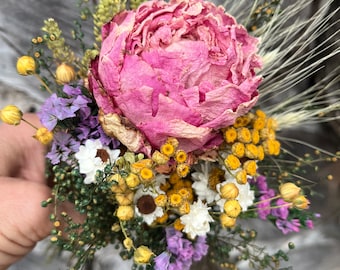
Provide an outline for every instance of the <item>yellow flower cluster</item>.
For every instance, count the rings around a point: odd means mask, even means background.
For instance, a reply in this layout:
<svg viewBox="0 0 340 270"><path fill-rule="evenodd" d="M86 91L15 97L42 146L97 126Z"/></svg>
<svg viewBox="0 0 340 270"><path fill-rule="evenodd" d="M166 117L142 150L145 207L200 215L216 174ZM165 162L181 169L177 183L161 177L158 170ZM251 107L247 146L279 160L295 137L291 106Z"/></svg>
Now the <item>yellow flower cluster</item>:
<svg viewBox="0 0 340 270"><path fill-rule="evenodd" d="M155 198L156 205L162 207L166 210L165 212L165 216L161 217L156 220L157 222L162 224L166 222L168 217L170 213L176 213L180 215L188 214L190 211L190 206L194 199L194 195L192 187L192 183L190 180L181 178L176 172L173 172L165 183L161 185L161 190L165 192L165 194L161 194ZM178 218L174 224L175 229L179 230L183 230L183 225Z"/></svg>
<svg viewBox="0 0 340 270"><path fill-rule="evenodd" d="M236 179L239 184L245 184L247 181L247 175L251 176L255 176L257 167L256 162L264 159L265 155L279 155L280 151L280 142L276 138L275 130L277 129L277 124L273 118L268 118L264 112L258 109L255 114L249 113L236 119L234 125L227 128L223 131L225 142L230 153L227 156L224 161L225 165L228 170L235 170L240 169L236 174Z"/></svg>

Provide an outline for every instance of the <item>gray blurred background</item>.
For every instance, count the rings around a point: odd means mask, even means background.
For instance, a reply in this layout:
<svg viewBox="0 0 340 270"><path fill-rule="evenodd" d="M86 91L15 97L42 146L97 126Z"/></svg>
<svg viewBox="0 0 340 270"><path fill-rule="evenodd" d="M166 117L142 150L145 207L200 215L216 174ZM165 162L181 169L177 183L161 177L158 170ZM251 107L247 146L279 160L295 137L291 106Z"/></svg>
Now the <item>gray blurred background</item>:
<svg viewBox="0 0 340 270"><path fill-rule="evenodd" d="M37 36L45 18L51 17L56 18L64 34L66 40L70 40L70 31L73 25L72 21L78 18L78 13L76 7L76 0L66 0L62 1L52 0L1 0L0 6L0 108L10 103L18 106L24 111L36 111L46 96L40 91L38 82L32 77L24 77L17 75L15 66L17 58L27 52L30 47L32 37ZM317 173L312 173L309 177L318 183L317 188L323 195L311 198L312 202L312 209L320 213L323 217L317 222L314 230L304 231L298 234L291 234L284 236L270 224L262 221L250 221L249 228L257 228L259 235L259 244L263 244L273 250L280 248L286 250L288 242L293 241L297 247L290 255L290 262L283 266L294 265L294 269L301 270L340 270L340 172L339 163L324 164ZM34 251L18 263L12 266L9 270L62 270L67 269L68 254L54 255L47 255L48 241L43 241L37 245ZM294 130L296 137L307 138L311 142L334 152L340 150L340 122L334 122L330 124L314 126L309 129ZM114 249L110 247L100 252L92 265L93 269L111 270L116 269L129 269L130 265L122 262ZM303 84L310 84L339 64L340 60L338 56L329 61L324 69ZM194 269L219 269L206 262L192 267ZM322 1L314 1L309 10L305 10L307 17ZM334 179L330 181L325 180L330 173L334 174ZM338 5L338 1L334 1L334 8ZM249 269L246 265L241 269ZM91 32L92 28L85 31ZM335 26L339 29L339 23Z"/></svg>

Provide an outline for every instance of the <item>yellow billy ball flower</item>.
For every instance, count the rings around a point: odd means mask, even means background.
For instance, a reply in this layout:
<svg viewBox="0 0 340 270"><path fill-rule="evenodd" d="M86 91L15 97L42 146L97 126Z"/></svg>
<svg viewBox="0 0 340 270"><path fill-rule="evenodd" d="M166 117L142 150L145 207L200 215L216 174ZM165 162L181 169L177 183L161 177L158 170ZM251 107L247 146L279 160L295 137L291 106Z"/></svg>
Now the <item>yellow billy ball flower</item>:
<svg viewBox="0 0 340 270"><path fill-rule="evenodd" d="M258 130L254 129L251 131L252 139L252 143L256 145L257 144L259 143L260 139L260 134Z"/></svg>
<svg viewBox="0 0 340 270"><path fill-rule="evenodd" d="M154 198L154 201L157 206L161 207L165 207L167 203L167 195L163 194L160 194Z"/></svg>
<svg viewBox="0 0 340 270"><path fill-rule="evenodd" d="M226 129L224 133L224 138L227 143L231 143L235 142L235 141L237 138L237 132L235 128L234 127L230 127Z"/></svg>
<svg viewBox="0 0 340 270"><path fill-rule="evenodd" d="M185 187L181 188L176 192L185 200L189 199L191 196L192 190L190 188Z"/></svg>
<svg viewBox="0 0 340 270"><path fill-rule="evenodd" d="M236 223L236 218L233 218L224 213L221 213L220 218L220 222L222 226L222 227L227 228L234 227Z"/></svg>
<svg viewBox="0 0 340 270"><path fill-rule="evenodd" d="M293 203L293 207L297 209L302 210L307 209L309 206L310 202L305 196L301 195L298 196L294 199L292 203Z"/></svg>
<svg viewBox="0 0 340 270"><path fill-rule="evenodd" d="M184 201L186 202L182 203L182 205L180 205L179 210L178 208L180 215L188 214L190 211L190 203L188 201Z"/></svg>
<svg viewBox="0 0 340 270"><path fill-rule="evenodd" d="M128 237L124 239L123 242L124 247L129 251L131 250L131 247L132 249L134 245L133 244L133 240L129 237Z"/></svg>
<svg viewBox="0 0 340 270"><path fill-rule="evenodd" d="M30 75L35 73L36 69L36 64L34 58L30 56L25 55L25 56L20 57L17 61L16 67L19 74L25 76Z"/></svg>
<svg viewBox="0 0 340 270"><path fill-rule="evenodd" d="M141 159L143 160L139 160L139 161L132 164L131 164L130 168L132 172L137 174L138 173L144 168L147 167L147 168L151 168L153 163L154 162L150 159Z"/></svg>
<svg viewBox="0 0 340 270"><path fill-rule="evenodd" d="M174 146L174 147L176 150L178 146L179 144L179 143L177 139L173 137L169 137L166 142L167 143L168 143Z"/></svg>
<svg viewBox="0 0 340 270"><path fill-rule="evenodd" d="M267 121L266 127L270 129L276 130L278 127L277 121L273 118L268 118Z"/></svg>
<svg viewBox="0 0 340 270"><path fill-rule="evenodd" d="M132 204L134 197L134 192L130 190L128 190L124 193L116 193L115 197L119 205L128 205Z"/></svg>
<svg viewBox="0 0 340 270"><path fill-rule="evenodd" d="M184 163L187 159L187 153L185 151L181 150L177 150L175 154L175 159L177 163Z"/></svg>
<svg viewBox="0 0 340 270"><path fill-rule="evenodd" d="M241 170L237 172L235 178L236 176L236 180L238 184L246 184L247 182L247 172L245 170Z"/></svg>
<svg viewBox="0 0 340 270"><path fill-rule="evenodd" d="M181 205L183 201L182 197L178 193L174 193L170 195L169 198L169 204L173 207L177 207Z"/></svg>
<svg viewBox="0 0 340 270"><path fill-rule="evenodd" d="M160 152L165 155L169 157L173 156L175 152L175 147L170 143L166 143L162 145L160 149Z"/></svg>
<svg viewBox="0 0 340 270"><path fill-rule="evenodd" d="M169 157L166 155L158 151L155 151L152 155L152 159L156 164L161 165L165 164L169 161Z"/></svg>
<svg viewBox="0 0 340 270"><path fill-rule="evenodd" d="M276 140L271 140L269 139L265 141L264 140L263 145L265 153L265 154L272 155L279 155L280 151L280 142Z"/></svg>
<svg viewBox="0 0 340 270"><path fill-rule="evenodd" d="M227 200L224 204L224 210L227 215L232 218L236 218L241 212L241 207L238 201L236 200Z"/></svg>
<svg viewBox="0 0 340 270"><path fill-rule="evenodd" d="M257 130L260 130L264 128L266 124L266 119L261 117L257 118L256 118L253 124L253 128Z"/></svg>
<svg viewBox="0 0 340 270"><path fill-rule="evenodd" d="M125 205L127 206L122 205L120 206L119 206L117 210L116 215L120 220L125 221L131 220L134 216L134 210L132 206L130 205Z"/></svg>
<svg viewBox="0 0 340 270"><path fill-rule="evenodd" d="M257 109L255 113L257 117L262 118L266 118L266 113L263 111L259 109L258 110Z"/></svg>
<svg viewBox="0 0 340 270"><path fill-rule="evenodd" d="M38 141L45 145L49 144L53 139L53 133L46 128L44 127L37 129L36 134L34 136Z"/></svg>
<svg viewBox="0 0 340 270"><path fill-rule="evenodd" d="M182 231L184 229L184 225L181 221L180 218L177 218L174 223L173 225L176 230L178 231Z"/></svg>
<svg viewBox="0 0 340 270"><path fill-rule="evenodd" d="M135 263L140 264L144 264L148 263L151 259L151 257L155 254L146 246L142 246L144 245L140 246L134 251L134 255L133 258Z"/></svg>
<svg viewBox="0 0 340 270"><path fill-rule="evenodd" d="M237 129L237 137L240 142L246 143L250 143L252 140L252 138L250 130L247 128L244 127Z"/></svg>
<svg viewBox="0 0 340 270"><path fill-rule="evenodd" d="M227 183L220 187L220 193L221 197L228 200L232 200L236 198L237 197L239 193L239 189L237 187L234 183Z"/></svg>
<svg viewBox="0 0 340 270"><path fill-rule="evenodd" d="M285 183L279 186L279 191L281 196L283 200L287 202L291 202L300 195L301 189L293 183L289 182L287 183Z"/></svg>
<svg viewBox="0 0 340 270"><path fill-rule="evenodd" d="M125 180L126 184L129 188L133 188L132 189L136 187L140 184L140 180L138 176L139 175L133 174L135 173L130 173L126 178Z"/></svg>
<svg viewBox="0 0 340 270"><path fill-rule="evenodd" d="M19 125L22 118L23 113L21 111L17 106L13 105L8 105L6 106L0 110L0 120L5 123L11 125Z"/></svg>
<svg viewBox="0 0 340 270"><path fill-rule="evenodd" d="M156 222L160 224L165 224L167 221L169 217L168 213L166 212L161 216L156 218Z"/></svg>
<svg viewBox="0 0 340 270"><path fill-rule="evenodd" d="M243 143L239 142L235 142L232 146L231 148L232 154L239 158L240 158L244 157L245 151L245 147Z"/></svg>
<svg viewBox="0 0 340 270"><path fill-rule="evenodd" d="M189 165L185 163L182 163L177 165L176 170L177 174L182 178L186 177L190 171L190 169Z"/></svg>
<svg viewBox="0 0 340 270"><path fill-rule="evenodd" d="M240 167L241 163L240 161L235 155L231 154L227 156L224 162L227 168L231 170L234 170Z"/></svg>
<svg viewBox="0 0 340 270"><path fill-rule="evenodd" d="M57 67L56 72L56 82L59 84L65 84L69 83L74 80L75 80L76 76L76 73L73 67L67 64L63 63Z"/></svg>
<svg viewBox="0 0 340 270"><path fill-rule="evenodd" d="M243 164L243 168L247 173L247 174L251 176L255 176L256 174L257 166L255 161L253 160L249 160L247 161Z"/></svg>
<svg viewBox="0 0 340 270"><path fill-rule="evenodd" d="M143 183L149 183L153 180L154 176L154 175L153 171L149 168L145 168L147 167L143 168L140 172L140 176Z"/></svg>
<svg viewBox="0 0 340 270"><path fill-rule="evenodd" d="M257 159L261 161L264 159L265 155L264 149L262 145L259 145L258 148L258 155Z"/></svg>
<svg viewBox="0 0 340 270"><path fill-rule="evenodd" d="M246 144L245 151L245 156L251 159L256 159L258 156L258 149L256 145L252 144Z"/></svg>

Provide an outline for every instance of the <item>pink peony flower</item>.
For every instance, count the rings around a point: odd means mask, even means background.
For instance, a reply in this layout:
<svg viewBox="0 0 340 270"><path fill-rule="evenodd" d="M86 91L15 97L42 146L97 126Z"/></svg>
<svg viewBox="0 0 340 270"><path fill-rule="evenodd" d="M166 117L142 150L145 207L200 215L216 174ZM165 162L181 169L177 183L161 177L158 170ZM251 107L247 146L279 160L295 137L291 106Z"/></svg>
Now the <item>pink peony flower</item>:
<svg viewBox="0 0 340 270"><path fill-rule="evenodd" d="M226 13L222 7L216 7L213 3L200 0L173 1L167 2L155 0L143 3L136 11L125 11L117 15L102 28L102 46L99 56L90 66L89 84L98 105L102 111L102 120L104 129L113 136L123 139L125 131L134 133L133 146L125 145L132 150L150 154L151 150L160 147L168 137L178 138L180 148L188 152L213 148L223 142L219 129L233 124L237 117L246 113L254 106L258 98L257 88L261 80L255 73L254 69L262 67L257 53L257 39L249 35L244 27L236 23L235 19ZM106 116L120 119L113 129L105 120Z"/></svg>

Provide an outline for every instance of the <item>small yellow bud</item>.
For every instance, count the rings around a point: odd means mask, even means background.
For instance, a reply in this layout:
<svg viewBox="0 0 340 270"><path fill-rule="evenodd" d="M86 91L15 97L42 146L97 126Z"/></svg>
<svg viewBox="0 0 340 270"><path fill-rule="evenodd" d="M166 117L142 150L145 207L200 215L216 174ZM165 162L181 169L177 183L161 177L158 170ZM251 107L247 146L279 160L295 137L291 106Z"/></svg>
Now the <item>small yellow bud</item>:
<svg viewBox="0 0 340 270"><path fill-rule="evenodd" d="M134 210L132 206L119 206L117 210L116 215L119 219L123 221L127 221L132 219L134 215Z"/></svg>
<svg viewBox="0 0 340 270"><path fill-rule="evenodd" d="M132 204L134 197L134 192L130 190L128 190L124 193L117 193L115 196L116 199L119 205L128 205Z"/></svg>
<svg viewBox="0 0 340 270"><path fill-rule="evenodd" d="M111 231L115 232L119 232L121 229L121 227L119 223L116 223L111 226Z"/></svg>
<svg viewBox="0 0 340 270"><path fill-rule="evenodd" d="M241 163L239 159L234 155L231 154L227 156L224 162L227 168L231 170L234 170L240 167Z"/></svg>
<svg viewBox="0 0 340 270"><path fill-rule="evenodd" d="M291 202L300 195L301 190L302 189L298 187L293 183L290 182L280 185L279 190L281 196L283 200L287 202Z"/></svg>
<svg viewBox="0 0 340 270"><path fill-rule="evenodd" d="M190 171L190 169L189 165L185 163L182 163L177 165L176 170L177 174L182 178L186 177Z"/></svg>
<svg viewBox="0 0 340 270"><path fill-rule="evenodd" d="M145 264L149 262L151 258L154 254L148 247L142 245L137 248L134 253L134 262L138 264Z"/></svg>
<svg viewBox="0 0 340 270"><path fill-rule="evenodd" d="M160 207L165 207L167 202L167 195L163 194L159 194L154 200L156 205Z"/></svg>
<svg viewBox="0 0 340 270"><path fill-rule="evenodd" d="M167 163L169 161L169 157L166 155L158 151L155 151L152 155L152 159L155 163L159 165L163 165Z"/></svg>
<svg viewBox="0 0 340 270"><path fill-rule="evenodd" d="M187 159L187 153L185 151L181 150L177 150L175 154L175 158L176 162L180 163L184 163Z"/></svg>
<svg viewBox="0 0 340 270"><path fill-rule="evenodd" d="M227 228L234 227L236 223L236 218L233 218L224 213L223 212L220 216L220 222L222 226L222 227L226 228L227 226Z"/></svg>
<svg viewBox="0 0 340 270"><path fill-rule="evenodd" d="M229 200L225 202L224 206L224 210L227 215L232 218L236 218L240 213L242 209L238 201L236 200Z"/></svg>
<svg viewBox="0 0 340 270"><path fill-rule="evenodd" d="M185 226L184 225L181 221L180 218L177 218L174 223L173 225L175 230L176 229L177 231L181 231L183 230Z"/></svg>
<svg viewBox="0 0 340 270"><path fill-rule="evenodd" d="M310 202L305 196L301 195L298 196L294 199L292 203L293 203L293 207L297 209L302 210L307 209L309 206Z"/></svg>
<svg viewBox="0 0 340 270"><path fill-rule="evenodd" d="M246 184L248 181L247 176L247 172L245 170L241 170L237 172L235 178L236 176L236 180L238 184L243 185L241 184Z"/></svg>
<svg viewBox="0 0 340 270"><path fill-rule="evenodd" d="M136 174L132 173L131 173L126 177L125 182L126 180L126 185L130 188L134 188L138 186L140 183L139 177Z"/></svg>
<svg viewBox="0 0 340 270"><path fill-rule="evenodd" d="M221 186L220 190L220 194L222 198L229 200L233 200L234 199L238 196L239 192L239 190L235 184L233 183L228 183Z"/></svg>
<svg viewBox="0 0 340 270"><path fill-rule="evenodd" d="M56 72L56 82L59 84L65 84L69 83L74 80L75 80L76 76L76 73L73 67L64 63L63 63L57 67Z"/></svg>
<svg viewBox="0 0 340 270"><path fill-rule="evenodd" d="M49 144L53 139L53 133L46 128L42 127L37 130L35 135L34 136L38 141L45 145Z"/></svg>
<svg viewBox="0 0 340 270"><path fill-rule="evenodd" d="M19 125L22 118L23 113L21 112L19 108L13 105L7 105L1 110L0 111L0 120L5 123L11 125Z"/></svg>
<svg viewBox="0 0 340 270"><path fill-rule="evenodd" d="M34 58L30 56L25 56L27 55L20 57L17 61L16 67L19 74L25 76L30 75L35 73L36 69L36 64Z"/></svg>
<svg viewBox="0 0 340 270"><path fill-rule="evenodd" d="M181 196L179 195L180 194L174 193L170 195L169 198L169 202L171 206L176 207L177 207L181 205L183 201Z"/></svg>
<svg viewBox="0 0 340 270"><path fill-rule="evenodd" d="M123 242L124 247L129 251L131 250L132 247L133 249L133 240L130 238L128 237L124 239Z"/></svg>

